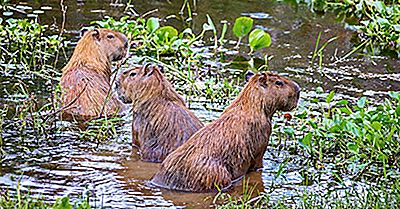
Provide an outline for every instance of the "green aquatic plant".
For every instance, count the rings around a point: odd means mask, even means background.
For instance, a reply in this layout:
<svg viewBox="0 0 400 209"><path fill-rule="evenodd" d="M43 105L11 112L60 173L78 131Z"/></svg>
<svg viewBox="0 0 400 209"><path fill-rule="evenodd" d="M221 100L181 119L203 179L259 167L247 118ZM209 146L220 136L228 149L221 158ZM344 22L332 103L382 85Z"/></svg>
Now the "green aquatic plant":
<svg viewBox="0 0 400 209"><path fill-rule="evenodd" d="M283 186L272 181L268 191L262 192L259 196L253 197L254 201L247 201L243 204L239 201L247 196L235 197L227 193L217 196L217 208L336 208L396 208L400 203L400 183L398 179L400 175L400 167L398 159L400 152L399 136L400 132L400 92L390 92L385 100L377 104L370 103L366 97L361 97L357 100L353 101L337 98L334 92L324 93L322 89L317 89L315 98L300 105L293 115L282 118L276 118L276 123L274 129L277 133L271 137L271 147L278 147L289 153L294 153L302 161L299 165L304 167L305 171L312 169L306 176L302 174L304 190L300 190L289 196L283 196L272 198L272 191ZM275 179L280 176L284 177L286 164L292 162L294 158L288 157L283 159L275 172ZM334 187L319 191L313 187L307 188L307 186L326 182ZM320 175L329 176L329 180L321 180ZM284 136L284 140L275 137L280 134ZM334 184L342 189L337 189Z"/></svg>
<svg viewBox="0 0 400 209"><path fill-rule="evenodd" d="M250 54L254 52L256 50L269 47L271 44L271 40L270 35L263 30L259 29L255 29L250 33L249 38L250 49L251 48Z"/></svg>
<svg viewBox="0 0 400 209"><path fill-rule="evenodd" d="M22 190L19 181L15 192L5 191L1 191L0 196L0 208L5 209L26 209L30 208L51 209L88 209L92 208L89 203L89 196L77 198L74 203L71 203L71 199L67 196L62 197L58 197L53 204L50 203L44 199L40 197L34 196L30 193Z"/></svg>
<svg viewBox="0 0 400 209"><path fill-rule="evenodd" d="M297 113L298 121L302 126L293 128L298 131L299 143L311 157L314 161L316 167L324 167L339 160L343 160L343 165L339 167L340 175L351 174L353 179L366 179L371 180L390 179L394 179L400 174L399 165L397 158L400 154L400 144L398 143L400 130L400 92L391 92L388 97L381 104L375 105L368 105L368 101L365 97L361 97L354 106L347 100L333 101L334 93L332 92L325 98L325 105L321 105L319 101L316 101L317 106L322 110L322 114L318 116L313 116L314 111L304 108Z"/></svg>
<svg viewBox="0 0 400 209"><path fill-rule="evenodd" d="M400 6L398 1L388 0L348 0L344 1L340 0L295 0L296 3L304 3L308 5L312 11L325 12L335 11L339 19L357 19L357 21L349 22L352 28L356 30L359 34L360 43L356 43L355 49L365 49L367 53L373 55L380 54L400 57ZM353 50L346 55L346 58L355 52L357 50Z"/></svg>
<svg viewBox="0 0 400 209"><path fill-rule="evenodd" d="M253 25L254 20L252 18L248 17L240 17L236 19L232 30L235 36L238 37L238 41L236 47L239 47L242 38L249 34Z"/></svg>
<svg viewBox="0 0 400 209"><path fill-rule="evenodd" d="M49 26L39 24L36 20L18 19L9 18L9 19L4 20L4 24L0 24L0 68L2 72L6 71L15 73L22 73L32 76L36 76L47 79L52 79L54 78L53 74L57 74L54 69L52 61L55 59L54 54L57 54L67 43L62 36L54 35L49 35ZM0 17L0 23L3 21ZM21 71L21 69L25 69L25 71Z"/></svg>

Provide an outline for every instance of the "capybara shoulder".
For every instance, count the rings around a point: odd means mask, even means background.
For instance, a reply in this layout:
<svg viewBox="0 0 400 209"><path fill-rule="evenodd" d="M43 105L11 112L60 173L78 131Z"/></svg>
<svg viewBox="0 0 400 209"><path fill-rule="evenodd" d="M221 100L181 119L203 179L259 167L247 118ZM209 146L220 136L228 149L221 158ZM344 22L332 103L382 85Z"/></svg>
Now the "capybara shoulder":
<svg viewBox="0 0 400 209"><path fill-rule="evenodd" d="M295 82L280 76L270 73L260 73L251 77L251 79L231 105L226 108L219 118L194 134L188 141L178 148L167 157L161 165L160 171L156 173L152 179L153 184L164 188L171 189L195 192L207 192L216 191L216 185L220 188L226 188L230 186L234 180L240 178L251 170L262 167L262 161L268 142L271 131L271 123L272 115L278 110L289 111L296 107L299 97L300 88Z"/></svg>
<svg viewBox="0 0 400 209"><path fill-rule="evenodd" d="M125 35L121 33L107 29L97 29L85 32L79 41L67 65L63 68L61 80L62 96L62 100L64 108L63 114L63 118L68 120L72 118L87 119L99 116L102 110L107 116L116 114L122 105L115 95L108 96L110 87L111 67L111 62L120 60L126 56L128 48L128 41Z"/></svg>
<svg viewBox="0 0 400 209"><path fill-rule="evenodd" d="M163 75L159 68L155 66L144 65L144 66L128 70L122 73L117 82L117 91L121 100L132 105L133 118L132 131L132 136L133 144L139 147L142 160L153 162L161 162L170 153L186 141L192 135L204 125L201 122L185 105L185 103L175 90L171 84Z"/></svg>

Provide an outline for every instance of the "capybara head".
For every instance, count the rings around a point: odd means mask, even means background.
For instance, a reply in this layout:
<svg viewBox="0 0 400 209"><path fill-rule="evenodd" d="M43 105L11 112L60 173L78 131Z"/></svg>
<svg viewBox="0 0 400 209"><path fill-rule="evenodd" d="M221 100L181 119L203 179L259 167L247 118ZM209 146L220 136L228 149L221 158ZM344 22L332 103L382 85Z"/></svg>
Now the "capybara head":
<svg viewBox="0 0 400 209"><path fill-rule="evenodd" d="M153 65L145 64L145 65L128 70L124 71L120 76L116 84L117 91L120 99L125 103L131 103L137 101L145 101L148 99L156 97L173 97L171 98L164 98L173 100L175 96L176 98L176 93L170 93L166 91L173 89L169 82L167 82L161 72L160 67ZM180 101L182 99L175 98Z"/></svg>
<svg viewBox="0 0 400 209"><path fill-rule="evenodd" d="M82 37L78 43L76 50L83 52L87 49L90 50L98 50L107 57L109 61L116 61L120 60L126 56L128 50L128 46L129 46L127 37L123 34L109 29L95 29L93 30L86 30L82 31ZM91 51L86 52L91 54Z"/></svg>
<svg viewBox="0 0 400 209"><path fill-rule="evenodd" d="M268 72L261 72L251 76L248 83L244 88L241 94L235 101L236 102L248 103L248 105L255 107L260 107L264 110L269 114L273 113L277 110L285 111L289 111L295 108L297 104L301 90L298 84L284 77Z"/></svg>

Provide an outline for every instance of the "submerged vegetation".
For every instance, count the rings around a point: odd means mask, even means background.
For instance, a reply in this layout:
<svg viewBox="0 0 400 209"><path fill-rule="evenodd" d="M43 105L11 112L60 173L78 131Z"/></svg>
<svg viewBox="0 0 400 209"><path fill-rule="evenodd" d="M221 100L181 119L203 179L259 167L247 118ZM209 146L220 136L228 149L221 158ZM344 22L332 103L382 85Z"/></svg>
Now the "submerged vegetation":
<svg viewBox="0 0 400 209"><path fill-rule="evenodd" d="M274 185L259 194L247 184L240 198L227 193L219 193L215 200L217 208L354 208L392 208L400 205L400 161L400 92L390 92L381 103L364 97L354 99L341 99L333 92L325 93L318 87L315 94L305 100L294 114L281 114L276 120L271 145L275 151L288 153L288 157L282 162L275 174L275 179L284 179L288 163L295 163L304 168L301 172L303 190L299 190L297 195L278 199L270 194L281 185ZM271 46L271 36L264 30L255 26L256 20L249 17L239 17L232 24L224 20L218 28L214 17L207 15L200 32L196 34L190 24L182 30L176 29L161 18L131 15L116 19L111 17L92 22L89 28L102 27L122 31L132 42L131 55L123 68L146 62L153 62L163 66L167 76L182 94L191 102L195 99L224 106L237 96L244 83L244 74L249 70L268 70L268 56L263 57L265 63L254 64L257 57L256 51ZM57 115L62 108L59 104L60 89L57 84L61 73L59 69L67 60L68 42L62 28L56 28L38 23L37 19L26 19L0 18L0 69L2 85L0 103L0 163L10 151L7 142L12 137L18 137L18 152L29 153L46 140L54 139L64 132L72 131L72 138L103 143L117 139L117 128L123 119L119 118L110 119L102 118L88 122L83 129L75 124L63 124L58 121ZM370 54L383 54L389 51L399 54L400 46L400 8L396 1L350 0L346 1L330 0L294 0L298 3L307 3L313 11L326 12L333 9L340 18L355 19L354 29L359 31L359 42L355 49L365 48ZM15 193L1 191L0 208L90 208L87 198L75 202L66 197L59 198L53 203L23 193L18 186ZM229 69L220 65L229 65L225 58L233 55L246 56L243 69ZM319 38L311 61L318 58L321 66L324 47L335 38L319 47ZM329 191L307 190L308 186L324 184L329 180ZM31 146L23 140L32 136L38 141L36 146ZM192 14L189 1L185 1L182 10L187 8L190 20ZM225 39L228 33L233 34L237 41ZM210 64L211 60L219 63Z"/></svg>

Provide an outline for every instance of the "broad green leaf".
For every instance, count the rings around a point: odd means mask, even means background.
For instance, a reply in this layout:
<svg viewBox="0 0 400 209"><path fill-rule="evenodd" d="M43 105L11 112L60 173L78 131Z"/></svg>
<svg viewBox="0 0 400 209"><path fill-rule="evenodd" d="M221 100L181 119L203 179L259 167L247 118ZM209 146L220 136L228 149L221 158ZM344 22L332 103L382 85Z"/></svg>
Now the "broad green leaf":
<svg viewBox="0 0 400 209"><path fill-rule="evenodd" d="M335 94L335 93L336 92L332 91L327 95L326 100L326 102L329 103L331 102Z"/></svg>
<svg viewBox="0 0 400 209"><path fill-rule="evenodd" d="M377 22L381 25L390 25L390 22L385 18L381 18L380 16L377 20Z"/></svg>
<svg viewBox="0 0 400 209"><path fill-rule="evenodd" d="M378 157L378 161L379 160L383 162L387 161L387 157L388 159L387 155L386 155L382 153L380 153Z"/></svg>
<svg viewBox="0 0 400 209"><path fill-rule="evenodd" d="M57 198L57 199L53 206L54 209L72 209L72 204L71 206L70 201L68 197L64 197L60 198Z"/></svg>
<svg viewBox="0 0 400 209"><path fill-rule="evenodd" d="M308 132L300 142L301 144L309 148L311 144L312 134L310 131L309 134Z"/></svg>
<svg viewBox="0 0 400 209"><path fill-rule="evenodd" d="M225 37L228 27L228 26L227 22L224 22L223 27L219 41L222 46L223 42L223 41Z"/></svg>
<svg viewBox="0 0 400 209"><path fill-rule="evenodd" d="M394 29L396 32L400 32L400 24L395 24L397 25L393 25Z"/></svg>
<svg viewBox="0 0 400 209"><path fill-rule="evenodd" d="M357 144L350 142L348 144L347 142L347 147L349 150L351 152L355 154L358 154L359 152L359 148Z"/></svg>
<svg viewBox="0 0 400 209"><path fill-rule="evenodd" d="M383 12L381 11L386 10L386 8L385 4L381 1L375 1L374 4L375 8L379 11L377 12Z"/></svg>
<svg viewBox="0 0 400 209"><path fill-rule="evenodd" d="M291 127L284 127L283 129L284 133L289 134L287 135L293 136L294 134L294 129Z"/></svg>
<svg viewBox="0 0 400 209"><path fill-rule="evenodd" d="M357 106L361 109L365 107L366 101L366 97L361 97L357 102Z"/></svg>
<svg viewBox="0 0 400 209"><path fill-rule="evenodd" d="M345 113L349 115L353 114L352 113L351 109L350 109L347 107L342 107L338 109L342 112L340 113Z"/></svg>
<svg viewBox="0 0 400 209"><path fill-rule="evenodd" d="M154 17L150 17L147 21L146 23L146 27L147 31L150 31L148 32L152 33L158 29L160 25L159 22L159 20L158 19Z"/></svg>
<svg viewBox="0 0 400 209"><path fill-rule="evenodd" d="M316 91L316 93L320 94L324 92L323 88L321 87L317 87L315 91Z"/></svg>
<svg viewBox="0 0 400 209"><path fill-rule="evenodd" d="M233 33L234 33L236 37L241 38L247 35L250 31L253 25L253 19L249 17L240 17L236 19L233 28Z"/></svg>
<svg viewBox="0 0 400 209"><path fill-rule="evenodd" d="M269 34L264 31L260 29L255 29L250 33L249 38L250 47L251 47L253 51L256 50L269 47L271 44L271 39Z"/></svg>
<svg viewBox="0 0 400 209"><path fill-rule="evenodd" d="M347 105L349 103L348 100L341 100L337 102L336 105Z"/></svg>
<svg viewBox="0 0 400 209"><path fill-rule="evenodd" d="M210 27L214 34L216 34L216 29L214 24L210 16L208 14L206 15L207 17L207 22L209 27Z"/></svg>
<svg viewBox="0 0 400 209"><path fill-rule="evenodd" d="M382 127L382 124L376 121L374 121L371 125L371 127L378 131L380 131Z"/></svg>
<svg viewBox="0 0 400 209"><path fill-rule="evenodd" d="M159 28L156 32L158 37L160 41L164 41L169 40L174 37L178 35L178 32L174 27L170 26L166 26Z"/></svg>
<svg viewBox="0 0 400 209"><path fill-rule="evenodd" d="M389 91L389 96L399 101L400 101L400 92L396 92L392 91L390 93Z"/></svg>
<svg viewBox="0 0 400 209"><path fill-rule="evenodd" d="M396 110L395 110L397 115L400 116L400 103L396 108Z"/></svg>

